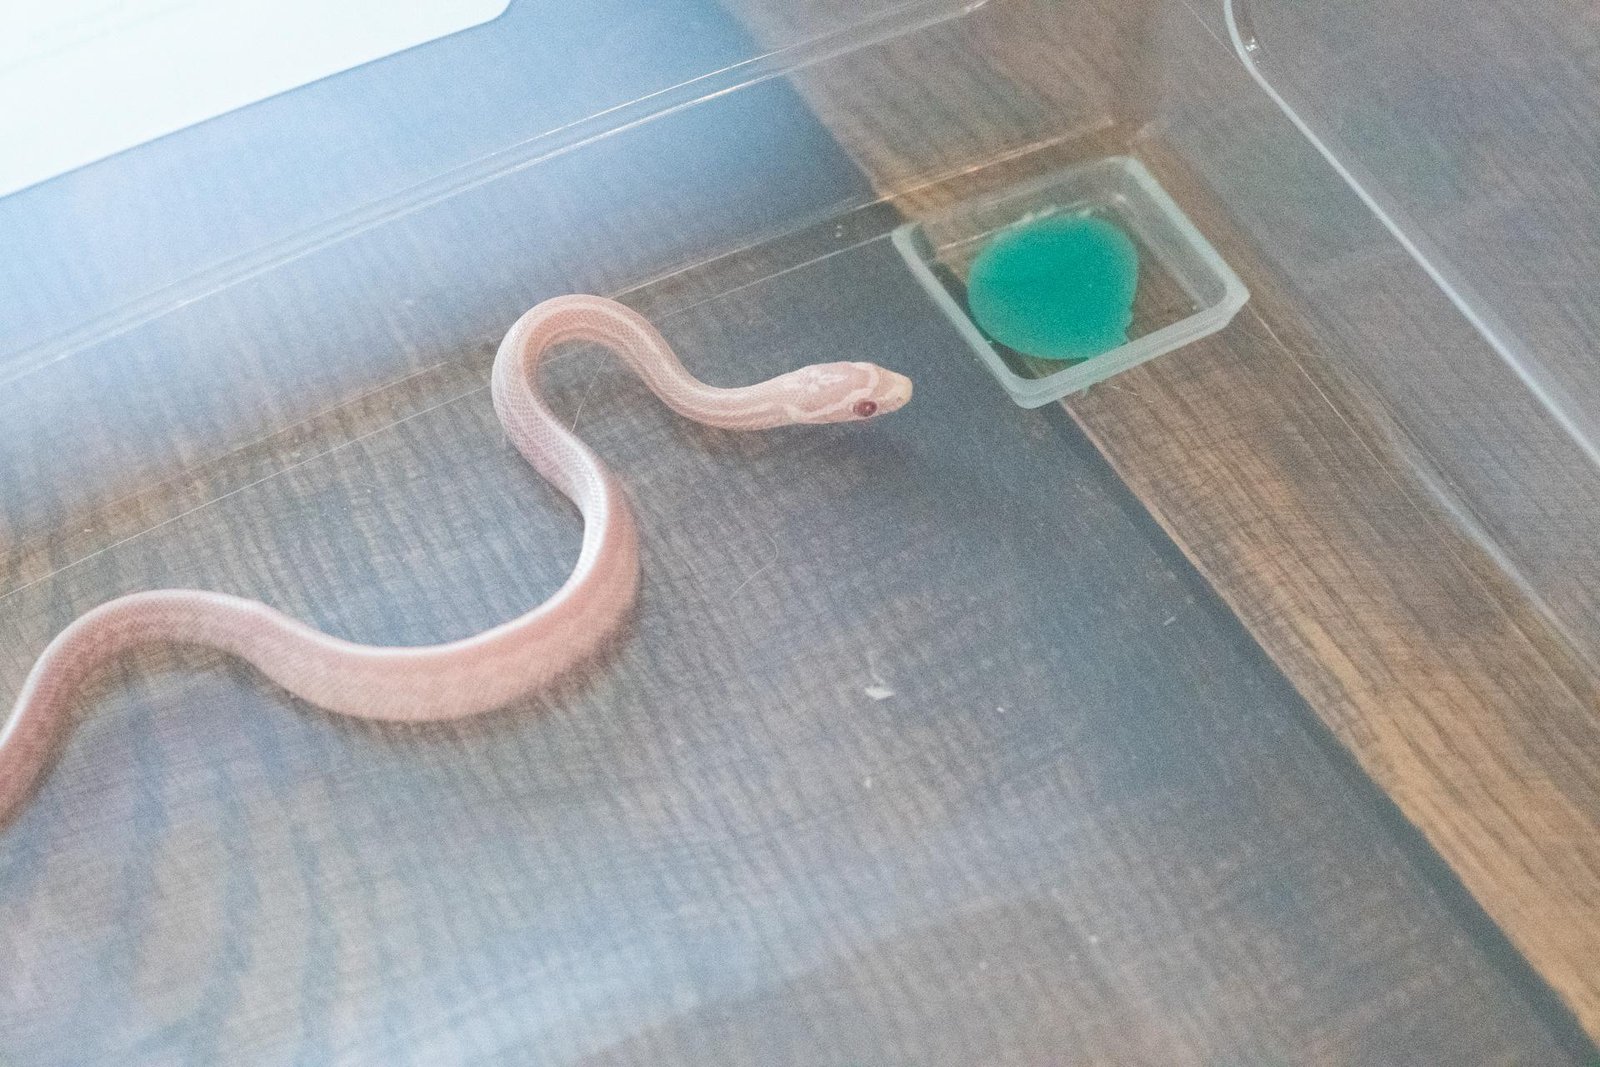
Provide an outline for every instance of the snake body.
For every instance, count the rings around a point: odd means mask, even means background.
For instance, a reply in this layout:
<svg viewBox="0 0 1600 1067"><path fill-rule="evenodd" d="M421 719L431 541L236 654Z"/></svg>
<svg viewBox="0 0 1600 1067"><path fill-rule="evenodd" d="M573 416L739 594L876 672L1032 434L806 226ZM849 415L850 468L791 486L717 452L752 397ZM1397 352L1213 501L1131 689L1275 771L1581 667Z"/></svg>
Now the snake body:
<svg viewBox="0 0 1600 1067"><path fill-rule="evenodd" d="M577 295L549 299L523 314L504 337L494 361L491 390L494 409L511 442L538 473L577 505L585 524L580 553L572 574L552 596L523 615L462 640L420 647L373 647L330 636L258 601L214 592L178 589L141 592L114 599L79 617L49 643L31 670L0 734L0 826L7 822L33 789L65 731L75 697L88 678L111 658L134 646L160 642L207 646L238 656L290 693L328 711L366 719L411 722L457 719L500 707L539 688L595 652L623 622L636 596L640 567L636 528L622 486L587 446L552 413L539 394L535 373L542 356L568 342L595 342L617 353L667 406L695 422L733 430L756 430L792 424L857 421L897 410L912 396L910 380L870 363L816 363L745 388L707 386L689 374L661 334L645 319L624 305L600 297Z"/></svg>

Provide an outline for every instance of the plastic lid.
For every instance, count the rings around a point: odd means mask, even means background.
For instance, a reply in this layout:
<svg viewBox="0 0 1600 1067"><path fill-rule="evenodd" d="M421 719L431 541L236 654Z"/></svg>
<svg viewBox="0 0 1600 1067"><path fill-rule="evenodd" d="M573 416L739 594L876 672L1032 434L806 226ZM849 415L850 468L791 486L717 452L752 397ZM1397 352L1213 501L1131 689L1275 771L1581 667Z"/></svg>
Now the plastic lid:
<svg viewBox="0 0 1600 1067"><path fill-rule="evenodd" d="M725 92L960 13L965 5L942 0L873 0L853 5L848 19L802 6L777 19L743 21L705 3L667 0L647 6L613 0L557 5L518 1L494 19L244 107L0 198L0 305L0 381L289 259L405 215L479 184Z"/></svg>

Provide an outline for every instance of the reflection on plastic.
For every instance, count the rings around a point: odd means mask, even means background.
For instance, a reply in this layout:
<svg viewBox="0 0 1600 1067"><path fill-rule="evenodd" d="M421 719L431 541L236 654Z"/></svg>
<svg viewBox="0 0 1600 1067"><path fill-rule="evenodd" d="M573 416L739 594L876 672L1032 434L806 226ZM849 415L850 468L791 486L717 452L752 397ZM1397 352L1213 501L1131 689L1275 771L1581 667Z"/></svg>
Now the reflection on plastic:
<svg viewBox="0 0 1600 1067"><path fill-rule="evenodd" d="M218 5L186 0L137 0L116 4L100 0L61 0L53 4L21 5L7 11L5 32L0 35L0 100L30 102L28 107L0 107L0 195L4 195L156 138L319 79L490 20L504 11L510 0L417 0L396 6L372 0L330 4L309 0L236 0Z"/></svg>

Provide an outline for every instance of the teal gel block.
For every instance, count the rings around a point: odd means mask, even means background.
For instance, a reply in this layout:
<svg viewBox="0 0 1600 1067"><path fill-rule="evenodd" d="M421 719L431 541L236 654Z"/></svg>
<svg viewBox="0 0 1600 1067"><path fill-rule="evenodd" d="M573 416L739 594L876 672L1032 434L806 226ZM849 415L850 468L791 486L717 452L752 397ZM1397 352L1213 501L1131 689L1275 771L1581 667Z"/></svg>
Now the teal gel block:
<svg viewBox="0 0 1600 1067"><path fill-rule="evenodd" d="M1018 224L997 234L972 261L967 280L969 309L975 323L993 340L1024 354L1051 360L1083 360L1126 344L1138 276L1138 253L1132 240L1120 227L1103 219L1085 216L1049 216Z"/></svg>

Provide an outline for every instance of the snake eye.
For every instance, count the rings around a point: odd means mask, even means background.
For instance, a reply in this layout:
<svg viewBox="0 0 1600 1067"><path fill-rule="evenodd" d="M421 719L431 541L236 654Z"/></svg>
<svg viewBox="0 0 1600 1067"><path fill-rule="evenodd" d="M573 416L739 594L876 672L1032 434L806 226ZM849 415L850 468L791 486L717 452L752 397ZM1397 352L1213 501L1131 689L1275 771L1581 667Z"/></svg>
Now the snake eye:
<svg viewBox="0 0 1600 1067"><path fill-rule="evenodd" d="M861 418L867 418L873 416L877 412L878 406L875 401L868 399L863 399L855 403L852 409L855 415Z"/></svg>

